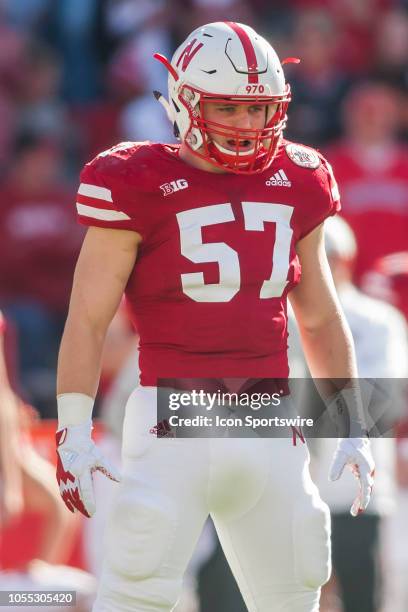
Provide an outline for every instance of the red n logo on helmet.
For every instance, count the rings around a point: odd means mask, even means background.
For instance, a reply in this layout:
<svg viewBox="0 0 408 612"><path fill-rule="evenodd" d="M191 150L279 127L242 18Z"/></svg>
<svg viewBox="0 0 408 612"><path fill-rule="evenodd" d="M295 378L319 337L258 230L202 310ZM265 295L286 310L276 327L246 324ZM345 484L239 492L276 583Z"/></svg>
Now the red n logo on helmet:
<svg viewBox="0 0 408 612"><path fill-rule="evenodd" d="M182 59L181 71L185 71L188 66L190 62L202 46L203 48L203 43L199 43L195 48L193 48L195 43L197 42L197 39L193 39L184 49L180 55L177 61L176 66L178 67Z"/></svg>

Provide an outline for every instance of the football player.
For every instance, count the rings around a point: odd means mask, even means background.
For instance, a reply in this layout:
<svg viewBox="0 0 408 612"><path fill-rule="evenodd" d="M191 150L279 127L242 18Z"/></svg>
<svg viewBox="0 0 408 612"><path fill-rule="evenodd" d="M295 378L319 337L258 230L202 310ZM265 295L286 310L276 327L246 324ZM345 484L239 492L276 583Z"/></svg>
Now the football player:
<svg viewBox="0 0 408 612"><path fill-rule="evenodd" d="M121 479L91 440L92 410L97 389L103 340L124 291L140 336L140 382L127 403L123 441L123 475L107 528L105 565L94 612L150 611L171 610L176 604L185 569L206 518L210 514L249 611L309 612L318 610L320 589L330 575L329 513L309 475L307 446L290 438L179 438L160 434L156 418L157 379L284 378L288 376L286 299L288 295L295 311L310 368L315 378L357 378L352 340L337 299L324 252L322 222L340 208L338 190L329 163L315 150L283 139L290 94L279 59L270 44L247 25L221 21L196 29L175 53L171 61L156 54L168 71L168 99L156 92L156 98L164 105L181 145L125 142L95 157L82 171L77 203L79 221L89 227L76 268L70 308L60 352L58 380L58 479L66 506L91 517L95 510L91 473L97 469L113 479ZM351 512L356 515L368 505L374 467L367 439L362 435L339 440L330 476L336 480L347 464L360 480L360 490ZM349 388L334 398L335 405L356 390Z"/></svg>

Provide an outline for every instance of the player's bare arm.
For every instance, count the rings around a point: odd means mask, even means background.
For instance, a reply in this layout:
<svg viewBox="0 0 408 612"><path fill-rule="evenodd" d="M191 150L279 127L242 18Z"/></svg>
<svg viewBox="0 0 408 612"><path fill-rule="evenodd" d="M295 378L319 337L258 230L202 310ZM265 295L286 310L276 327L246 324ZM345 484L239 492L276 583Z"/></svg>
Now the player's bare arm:
<svg viewBox="0 0 408 612"><path fill-rule="evenodd" d="M320 225L296 245L302 269L302 280L295 289L289 294L298 324L304 350L312 376L321 379L356 379L358 375L353 342L350 330L337 297L324 246L324 227ZM368 439L363 437L340 438L330 471L329 478L334 481L340 477L345 467L349 467L359 481L360 490L351 508L351 514L355 516L363 511L368 505L373 484L374 464ZM351 388L342 391L342 398L353 411L360 401L358 389ZM333 403L337 402L338 397L334 396ZM325 394L324 383L321 389Z"/></svg>
<svg viewBox="0 0 408 612"><path fill-rule="evenodd" d="M75 273L68 317L60 349L57 387L58 411L57 452L58 456L57 477L62 497L68 508L73 512L79 511L86 516L91 516L95 510L92 474L97 469L113 480L119 481L120 476L116 469L108 462L91 439L93 401L99 381L102 350L107 329L117 309L130 274L134 266L141 237L138 233L131 231L91 227L87 232L78 261Z"/></svg>
<svg viewBox="0 0 408 612"><path fill-rule="evenodd" d="M87 232L76 267L68 315L60 349L58 368L57 394L72 393L83 393L91 397L95 396L99 380L101 356L105 334L121 300L127 281L136 261L137 251L141 238L138 233L131 231L92 227Z"/></svg>

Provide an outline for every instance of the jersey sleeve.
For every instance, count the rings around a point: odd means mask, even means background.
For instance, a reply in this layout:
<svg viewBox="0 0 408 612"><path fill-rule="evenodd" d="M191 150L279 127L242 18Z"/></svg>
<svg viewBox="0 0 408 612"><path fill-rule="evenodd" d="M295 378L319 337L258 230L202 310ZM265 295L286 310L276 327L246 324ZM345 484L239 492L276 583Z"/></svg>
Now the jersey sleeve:
<svg viewBox="0 0 408 612"><path fill-rule="evenodd" d="M315 172L310 186L310 190L307 191L307 200L310 204L307 208L307 214L304 213L301 226L300 240L321 224L327 218L334 215L341 210L341 206L339 189L330 164L324 157L319 154L320 162L319 168Z"/></svg>
<svg viewBox="0 0 408 612"><path fill-rule="evenodd" d="M78 189L76 203L78 222L84 225L135 231L143 235L144 231L143 216L138 209L137 196L129 197L129 188L126 184L126 170L125 165L126 161L118 157L110 156L109 152L99 156L84 166L80 176L80 184Z"/></svg>

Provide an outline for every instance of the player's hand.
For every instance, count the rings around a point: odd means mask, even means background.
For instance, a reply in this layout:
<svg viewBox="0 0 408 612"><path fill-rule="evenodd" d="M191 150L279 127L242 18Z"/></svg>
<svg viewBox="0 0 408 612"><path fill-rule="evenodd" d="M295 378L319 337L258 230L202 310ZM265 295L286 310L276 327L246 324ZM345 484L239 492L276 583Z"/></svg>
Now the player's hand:
<svg viewBox="0 0 408 612"><path fill-rule="evenodd" d="M71 512L79 511L87 517L91 517L94 513L96 508L93 485L93 471L100 471L106 476L119 483L121 477L117 470L103 455L94 443L91 437L92 423L88 422L77 426L69 426L57 431L56 435L57 447L57 479L62 499Z"/></svg>
<svg viewBox="0 0 408 612"><path fill-rule="evenodd" d="M332 481L338 480L342 474L345 467L348 466L359 482L360 491L353 503L350 512L352 516L356 516L364 511L367 507L369 503L374 482L375 466L374 460L371 451L370 441L366 438L339 438L337 447L330 470L329 479Z"/></svg>

